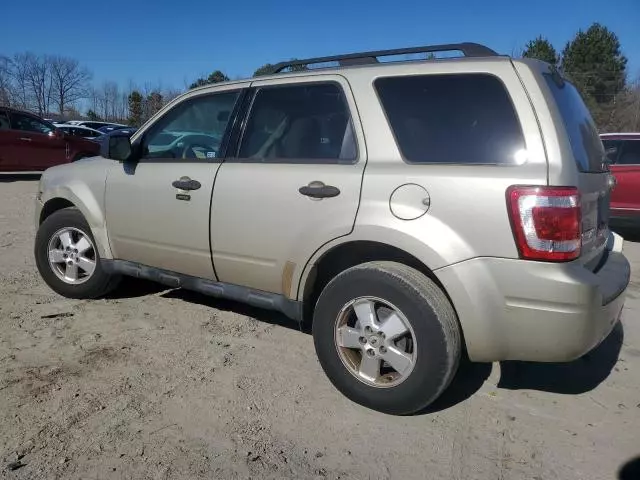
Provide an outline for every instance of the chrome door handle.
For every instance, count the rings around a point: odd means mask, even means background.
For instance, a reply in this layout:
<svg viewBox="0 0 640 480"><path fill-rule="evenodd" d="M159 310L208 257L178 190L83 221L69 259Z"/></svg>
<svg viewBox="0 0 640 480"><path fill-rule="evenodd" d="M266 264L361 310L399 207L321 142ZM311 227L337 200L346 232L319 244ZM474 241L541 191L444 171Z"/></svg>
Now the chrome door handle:
<svg viewBox="0 0 640 480"><path fill-rule="evenodd" d="M313 181L307 185L299 188L299 193L314 199L330 198L338 196L340 193L340 191L336 186L326 185L322 182L318 181Z"/></svg>
<svg viewBox="0 0 640 480"><path fill-rule="evenodd" d="M19 140L24 141L31 142L32 140L31 138L25 137L20 137Z"/></svg>
<svg viewBox="0 0 640 480"><path fill-rule="evenodd" d="M181 177L180 179L172 182L172 186L178 189L183 190L196 190L201 188L201 183L196 180L193 180L188 177Z"/></svg>

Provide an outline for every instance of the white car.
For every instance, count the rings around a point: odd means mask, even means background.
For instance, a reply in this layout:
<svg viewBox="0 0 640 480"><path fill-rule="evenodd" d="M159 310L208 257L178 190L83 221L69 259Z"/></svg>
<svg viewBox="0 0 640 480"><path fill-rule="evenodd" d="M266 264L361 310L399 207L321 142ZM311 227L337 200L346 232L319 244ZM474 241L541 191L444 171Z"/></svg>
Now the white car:
<svg viewBox="0 0 640 480"><path fill-rule="evenodd" d="M71 125L82 126L94 129L98 129L105 126L113 126L126 127L126 125L118 123L110 122L99 121L85 120L72 120L65 123Z"/></svg>
<svg viewBox="0 0 640 480"><path fill-rule="evenodd" d="M60 130L70 135L93 139L103 134L102 132L88 127L72 124L54 124L58 130Z"/></svg>

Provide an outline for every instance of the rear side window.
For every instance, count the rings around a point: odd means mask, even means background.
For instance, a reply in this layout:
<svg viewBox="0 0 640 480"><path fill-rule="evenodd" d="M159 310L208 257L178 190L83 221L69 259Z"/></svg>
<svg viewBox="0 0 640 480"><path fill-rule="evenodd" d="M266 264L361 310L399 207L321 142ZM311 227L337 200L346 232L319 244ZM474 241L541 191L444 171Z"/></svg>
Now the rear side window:
<svg viewBox="0 0 640 480"><path fill-rule="evenodd" d="M561 115L576 163L582 172L603 172L603 162L605 155L604 149L596 127L589 111L576 88L570 83L553 74L544 74L547 84L553 95Z"/></svg>
<svg viewBox="0 0 640 480"><path fill-rule="evenodd" d="M253 103L240 149L239 158L250 159L263 162L321 163L353 163L357 157L357 150L347 103L339 84L331 83L309 84L265 87L258 89Z"/></svg>
<svg viewBox="0 0 640 480"><path fill-rule="evenodd" d="M525 144L521 128L510 98L503 84L497 77L487 74L449 74L379 78L375 82L375 86L402 155L409 163L482 164L517 164L522 157Z"/></svg>

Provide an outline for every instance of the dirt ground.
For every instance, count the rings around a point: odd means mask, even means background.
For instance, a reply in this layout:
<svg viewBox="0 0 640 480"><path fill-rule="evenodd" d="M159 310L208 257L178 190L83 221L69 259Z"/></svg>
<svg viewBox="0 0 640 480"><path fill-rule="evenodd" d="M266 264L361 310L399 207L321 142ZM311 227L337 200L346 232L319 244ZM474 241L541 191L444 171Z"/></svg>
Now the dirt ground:
<svg viewBox="0 0 640 480"><path fill-rule="evenodd" d="M126 281L113 298L95 301L72 301L53 294L39 278L33 262L33 202L36 180L0 181L0 461L0 478L17 479L179 478L414 479L613 479L623 464L640 454L640 244L627 240L625 251L633 263L633 275L622 323L596 351L571 364L465 364L448 392L428 413L410 417L390 417L353 404L336 391L324 375L316 359L311 336L280 315L138 281Z"/></svg>

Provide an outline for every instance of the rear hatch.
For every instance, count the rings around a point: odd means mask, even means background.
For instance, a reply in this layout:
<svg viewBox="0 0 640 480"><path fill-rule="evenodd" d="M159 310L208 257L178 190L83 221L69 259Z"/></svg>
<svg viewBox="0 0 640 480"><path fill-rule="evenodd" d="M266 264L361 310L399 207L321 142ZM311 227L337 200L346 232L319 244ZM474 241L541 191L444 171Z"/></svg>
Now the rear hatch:
<svg viewBox="0 0 640 480"><path fill-rule="evenodd" d="M543 74L559 110L571 147L573 160L578 168L578 188L581 196L582 236L581 261L592 270L598 268L604 252L608 234L610 191L610 175L603 145L592 117L576 87L554 72Z"/></svg>

